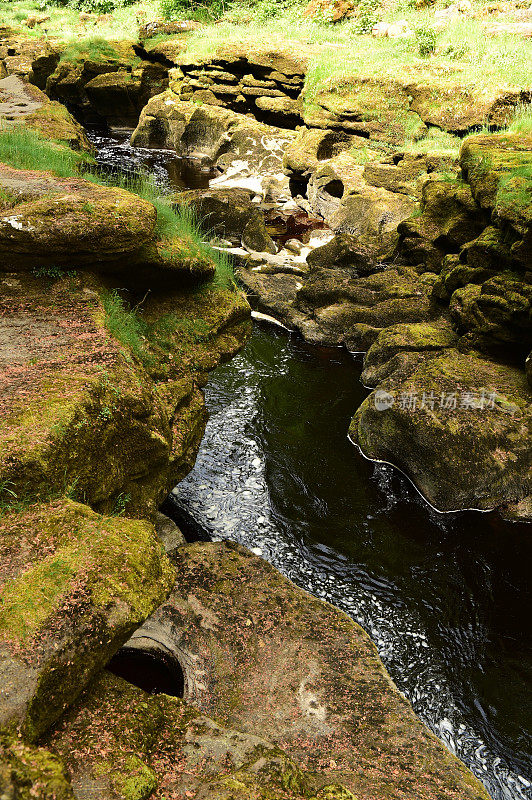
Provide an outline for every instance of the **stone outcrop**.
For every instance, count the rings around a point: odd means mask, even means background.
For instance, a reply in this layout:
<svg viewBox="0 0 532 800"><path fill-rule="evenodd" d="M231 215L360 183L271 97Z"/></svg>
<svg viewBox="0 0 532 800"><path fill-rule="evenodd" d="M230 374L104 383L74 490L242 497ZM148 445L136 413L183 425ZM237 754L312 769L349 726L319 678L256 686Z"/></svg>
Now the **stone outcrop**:
<svg viewBox="0 0 532 800"><path fill-rule="evenodd" d="M0 125L7 129L10 125L22 124L27 128L35 131L44 138L64 143L74 150L92 153L93 149L88 140L82 127L60 103L50 100L40 89L14 74L0 80Z"/></svg>
<svg viewBox="0 0 532 800"><path fill-rule="evenodd" d="M296 136L293 132L273 127L257 122L253 118L211 105L198 105L192 102L181 101L173 91L169 91L152 98L143 110L131 140L133 145L145 147L163 147L174 149L180 156L191 157L218 167L224 174L213 182L212 186L236 187L251 190L264 198L284 196L289 199L288 178L282 173L282 161L284 148Z"/></svg>
<svg viewBox="0 0 532 800"><path fill-rule="evenodd" d="M161 93L168 86L168 69L164 65L142 60L138 55L133 42L117 41L93 45L93 49L84 53L75 48L61 48L60 58L55 69L46 79L46 92L50 97L67 105L86 121L96 121L103 120L110 125L135 127L141 111L151 96Z"/></svg>
<svg viewBox="0 0 532 800"><path fill-rule="evenodd" d="M178 70L173 74L171 86L182 100L194 100L225 107L240 113L251 113L257 120L286 128L294 127L302 122L303 109L301 97L308 63L308 55L303 55L293 46L285 51L237 49L226 52L222 51L213 58L189 58L185 52L176 59Z"/></svg>
<svg viewBox="0 0 532 800"><path fill-rule="evenodd" d="M157 791L166 795L222 800L285 800L287 793L296 800L353 800L353 794L337 784L317 793L312 790L311 776L275 744L259 736L221 724L188 703L169 695L149 696L118 678L103 674L84 694L58 727L46 740L46 745L61 755L68 767L77 797L93 796L95 789L103 796L121 798L146 798ZM101 732L105 730L105 750L102 754Z"/></svg>
<svg viewBox="0 0 532 800"><path fill-rule="evenodd" d="M530 438L532 434L532 411L529 388L523 370L450 349L440 353L423 353L423 358L401 358L399 347L384 369L385 341L378 339L373 347L381 354L380 372L383 377L376 392L366 399L354 417L350 431L351 435L368 457L394 464L405 472L428 500L439 510L446 511L462 508L506 508L509 513L529 498L532 491L532 470L530 462ZM425 337L437 345L438 339L427 332ZM377 357L374 349L368 368Z"/></svg>
<svg viewBox="0 0 532 800"><path fill-rule="evenodd" d="M185 700L224 726L241 731L245 737L260 737L287 751L301 771L290 787L297 797L327 796L324 787L340 783L359 800L389 796L402 800L437 797L487 799L486 792L464 766L423 726L387 674L368 635L345 614L296 587L264 561L238 545L223 543L199 543L182 548L176 561L177 580L169 599L132 638L150 652L172 651L181 662L185 676Z"/></svg>
<svg viewBox="0 0 532 800"><path fill-rule="evenodd" d="M201 221L203 229L208 231L210 236L225 239L236 245L243 245L254 251L276 253L277 249L267 230L263 214L252 200L253 193L242 189L235 188L229 189L213 189L205 190L192 190L179 193L174 200L177 207L185 205L191 207Z"/></svg>
<svg viewBox="0 0 532 800"><path fill-rule="evenodd" d="M122 189L100 185L84 178L60 178L48 173L14 169L0 164L0 186L2 193L0 204L0 253L2 257L1 271L41 269L71 269L86 266L96 267L101 271L113 274L127 271L129 286L179 285L198 279L212 278L215 264L208 257L192 253L179 239L166 237L157 230L157 212L152 204Z"/></svg>
<svg viewBox="0 0 532 800"><path fill-rule="evenodd" d="M0 77L15 75L22 79L31 83L41 89L45 89L47 79L54 71L59 61L60 55L58 50L42 37L29 37L10 30L0 32Z"/></svg>
<svg viewBox="0 0 532 800"><path fill-rule="evenodd" d="M119 496L128 497L128 509L154 509L167 493L192 467L207 418L200 388L207 370L239 348L249 329L249 308L240 294L229 291L207 289L190 299L190 291L164 290L163 294L152 292L144 305L143 325L134 321L115 295L109 295L96 277L79 273L49 278L46 273L41 277L19 273L2 275L1 361L3 365L1 475L17 498L61 493L71 485L90 506L112 511ZM122 345L109 335L107 324L126 342Z"/></svg>
<svg viewBox="0 0 532 800"><path fill-rule="evenodd" d="M19 726L27 739L34 740L50 726L131 634L164 599L173 584L173 570L163 554L153 528L148 522L97 515L86 506L66 500L34 505L23 511L15 510L2 516L1 559L2 608L0 615L0 727Z"/></svg>

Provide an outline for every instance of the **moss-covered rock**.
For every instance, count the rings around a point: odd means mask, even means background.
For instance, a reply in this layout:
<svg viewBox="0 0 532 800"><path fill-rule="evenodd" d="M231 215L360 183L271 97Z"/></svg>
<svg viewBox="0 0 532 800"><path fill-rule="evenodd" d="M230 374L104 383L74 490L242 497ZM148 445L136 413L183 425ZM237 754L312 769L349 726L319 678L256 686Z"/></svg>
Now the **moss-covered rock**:
<svg viewBox="0 0 532 800"><path fill-rule="evenodd" d="M259 736L223 726L180 699L163 695L149 696L114 676L103 674L81 696L77 703L45 741L47 746L60 755L68 767L76 794L83 794L97 783L101 792L121 800L143 800L156 791L156 796L179 796L216 800L235 798L262 800L301 800L310 796L313 776L308 775L278 747Z"/></svg>
<svg viewBox="0 0 532 800"><path fill-rule="evenodd" d="M59 50L44 37L29 37L9 30L5 36L0 35L0 62L4 67L6 75L14 75L44 90L48 76L54 72L60 58Z"/></svg>
<svg viewBox="0 0 532 800"><path fill-rule="evenodd" d="M286 149L283 156L283 168L289 177L299 179L308 178L317 168L321 162L334 157L344 150L349 149L357 141L357 137L336 131L302 127L298 132L297 136ZM367 145L366 139L362 144Z"/></svg>
<svg viewBox="0 0 532 800"><path fill-rule="evenodd" d="M197 159L210 164L216 164L227 176L222 184L220 177L216 182L217 187L251 189L256 193L266 194L269 185L276 182L288 198L288 178L283 178L282 167L283 150L294 137L295 133L257 122L251 117L213 105L182 101L170 90L162 94L152 98L143 110L131 140L133 145L145 147L164 147L175 150L180 155Z"/></svg>
<svg viewBox="0 0 532 800"><path fill-rule="evenodd" d="M150 523L120 517L101 517L83 505L66 500L5 512L1 518L2 582L2 607L0 613L0 669L3 679L0 725L19 725L27 738L34 739L50 726L137 627L165 598L173 583L173 572Z"/></svg>
<svg viewBox="0 0 532 800"><path fill-rule="evenodd" d="M462 86L456 84L428 82L409 84L408 90L412 98L410 109L416 112L426 124L433 125L452 133L463 134L487 123L495 127L503 127L510 122L516 107L529 101L529 93L518 88L512 89L494 87L490 90L485 87Z"/></svg>
<svg viewBox="0 0 532 800"><path fill-rule="evenodd" d="M422 190L421 213L401 222L398 228L401 238L399 249L402 257L410 264L414 264L421 268L439 272L445 255L458 252L463 245L474 239L480 234L487 223L487 215L476 205L469 186L456 179L442 180L436 175L425 183Z"/></svg>
<svg viewBox="0 0 532 800"><path fill-rule="evenodd" d="M404 471L428 500L437 508L443 511L461 508L485 509L515 504L529 496L532 490L532 477L529 448L532 420L529 389L523 370L498 364L451 349L441 355L404 365L378 386L382 394L374 393L365 400L352 421L350 433L368 457L392 463Z"/></svg>
<svg viewBox="0 0 532 800"><path fill-rule="evenodd" d="M320 165L314 172L309 181L307 193L311 205L314 211L320 214L335 232L348 233L357 237L376 259L384 259L393 252L399 237L397 231L399 223L411 216L417 206L416 200L405 195L369 185L364 178L364 166L357 164L351 153L345 152Z"/></svg>
<svg viewBox="0 0 532 800"><path fill-rule="evenodd" d="M275 244L267 232L263 214L252 201L250 192L242 189L219 189L214 188L206 190L190 190L186 192L182 192L174 199L177 206L185 204L193 208L204 229L209 231L211 235L228 240L237 245L243 244L252 250L273 253L277 251Z"/></svg>
<svg viewBox="0 0 532 800"><path fill-rule="evenodd" d="M0 80L0 124L4 127L13 124L21 124L37 132L44 138L63 143L75 150L92 153L93 149L88 140L82 127L62 105L49 99L42 91L35 86L24 81L15 74Z"/></svg>
<svg viewBox="0 0 532 800"><path fill-rule="evenodd" d="M173 594L138 633L163 644L178 655L186 676L186 700L227 726L272 741L313 775L315 788L308 793L314 797L318 787L325 787L317 797L350 797L338 786L333 790L331 784L340 784L361 800L379 797L431 799L440 795L463 800L487 800L487 793L465 767L424 727L386 673L370 639L358 625L340 611L297 588L270 565L237 545L224 543L197 543L180 549L176 567L178 576ZM286 796L302 785L298 772L283 766Z"/></svg>
<svg viewBox="0 0 532 800"><path fill-rule="evenodd" d="M192 468L206 420L205 405L198 384L204 383L206 372L239 348L249 332L249 308L240 293L213 289L199 293L167 291L162 298L154 292L146 302L144 322L117 301L100 300L101 284L82 274L61 279L6 276L2 284L0 359L5 366L1 409L2 425L0 457L0 474L19 499L63 492L69 487L93 506L112 510L118 496L129 499L128 509L148 512L161 502L168 490ZM107 325L119 340L112 338Z"/></svg>
<svg viewBox="0 0 532 800"><path fill-rule="evenodd" d="M375 386L390 375L401 361L398 355L407 354L421 355L438 353L456 344L458 337L447 322L441 320L431 323L418 323L393 325L382 330L366 354L364 360L364 370L361 377L362 382L366 385Z"/></svg>
<svg viewBox="0 0 532 800"><path fill-rule="evenodd" d="M383 140L391 144L402 145L406 139L420 138L426 130L426 126L418 114L410 108L409 90L397 81L388 78L382 79L357 75L349 75L340 80L336 77L319 85L312 98L305 108L304 121L309 127L338 128L354 134L368 136L372 139Z"/></svg>
<svg viewBox="0 0 532 800"><path fill-rule="evenodd" d="M35 796L43 800L74 800L74 794L69 780L59 759L44 749L29 746L16 736L0 732L0 797L18 800L34 800Z"/></svg>
<svg viewBox="0 0 532 800"><path fill-rule="evenodd" d="M122 189L103 186L78 178L57 178L48 173L14 169L0 164L0 187L14 196L15 200L0 218L0 249L3 271L53 266L70 268L89 263L114 264L125 258L123 265L130 267L136 253L155 236L156 210L150 203Z"/></svg>
<svg viewBox="0 0 532 800"><path fill-rule="evenodd" d="M451 315L460 333L470 333L469 341L480 350L491 342L513 344L513 349L519 351L526 355L532 342L532 286L522 281L514 273L501 273L486 280L480 285L469 285L455 291L450 300Z"/></svg>

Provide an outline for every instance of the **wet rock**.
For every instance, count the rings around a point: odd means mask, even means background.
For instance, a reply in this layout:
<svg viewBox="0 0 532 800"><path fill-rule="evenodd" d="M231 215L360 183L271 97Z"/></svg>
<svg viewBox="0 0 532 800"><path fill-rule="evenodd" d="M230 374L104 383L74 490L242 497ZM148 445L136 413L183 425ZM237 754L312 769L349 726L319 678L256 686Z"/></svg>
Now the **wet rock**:
<svg viewBox="0 0 532 800"><path fill-rule="evenodd" d="M1 538L3 599L0 621L0 666L2 693L0 708L0 726L20 725L28 739L35 739L52 724L138 626L164 599L173 583L172 569L160 549L153 527L146 522L97 515L86 506L66 500L5 513L2 522L4 534Z"/></svg>
<svg viewBox="0 0 532 800"><path fill-rule="evenodd" d="M361 379L366 386L375 386L391 375L401 359L395 359L400 354L431 354L438 353L456 345L458 338L449 323L444 321L437 321L429 323L418 323L393 325L382 330L366 354L364 360L364 368Z"/></svg>
<svg viewBox="0 0 532 800"><path fill-rule="evenodd" d="M529 445L532 422L529 388L523 371L449 349L442 355L403 365L382 382L378 388L382 394L374 393L365 400L352 421L349 433L368 457L392 463L406 473L432 505L442 511L464 508L500 508L526 501L532 491Z"/></svg>
<svg viewBox="0 0 532 800"><path fill-rule="evenodd" d="M137 127L132 136L132 143L137 146L150 147L165 147L176 150L178 154L199 159L218 166L224 174L210 186L248 189L263 196L268 192L290 199L288 179L282 172L283 150L295 135L291 132L259 123L251 118L226 109L208 105L199 106L195 103L181 101L172 92L168 91L151 99L143 110Z"/></svg>
<svg viewBox="0 0 532 800"><path fill-rule="evenodd" d="M142 634L171 648L181 658L186 677L186 699L206 714L216 717L220 724L272 741L313 774L322 790L317 797L335 796L329 784L341 784L361 800L391 794L399 800L411 800L412 794L428 800L442 792L461 800L488 798L484 789L455 757L423 726L385 672L373 644L361 628L343 613L297 588L270 565L234 543L193 544L181 550L176 587L170 598L141 629Z"/></svg>

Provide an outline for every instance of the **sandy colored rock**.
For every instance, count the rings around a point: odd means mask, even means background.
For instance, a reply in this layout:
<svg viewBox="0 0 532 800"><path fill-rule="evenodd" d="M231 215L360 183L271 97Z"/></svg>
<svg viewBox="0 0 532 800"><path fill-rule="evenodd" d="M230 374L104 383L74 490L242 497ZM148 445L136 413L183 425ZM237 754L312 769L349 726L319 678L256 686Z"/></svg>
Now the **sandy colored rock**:
<svg viewBox="0 0 532 800"><path fill-rule="evenodd" d="M142 634L173 648L181 660L186 676L186 700L227 726L268 739L281 748L303 768L314 774L318 786L341 783L361 800L384 796L407 800L429 798L445 793L448 797L486 799L487 793L465 767L424 727L386 673L370 639L358 625L340 611L298 589L271 566L238 545L225 543L197 543L180 550L175 589L170 598L141 629Z"/></svg>
<svg viewBox="0 0 532 800"><path fill-rule="evenodd" d="M50 100L41 90L16 75L12 75L0 80L0 125L7 126L14 124L21 124L37 132L44 138L67 144L72 149L92 153L93 149L87 138L83 128L61 104Z"/></svg>

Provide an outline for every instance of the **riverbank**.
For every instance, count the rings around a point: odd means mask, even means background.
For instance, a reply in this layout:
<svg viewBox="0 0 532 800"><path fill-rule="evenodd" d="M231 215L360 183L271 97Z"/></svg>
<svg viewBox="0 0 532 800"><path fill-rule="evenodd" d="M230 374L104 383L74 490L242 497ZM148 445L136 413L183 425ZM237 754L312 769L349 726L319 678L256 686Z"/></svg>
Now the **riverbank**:
<svg viewBox="0 0 532 800"><path fill-rule="evenodd" d="M484 788L421 724L385 672L366 633L340 612L298 591L250 553L225 545L171 546L173 565L157 540L155 513L167 493L192 468L206 422L202 389L210 369L236 352L249 334L249 307L227 272L227 252L240 261L242 279L251 256L259 272L277 279L279 247L303 229L336 241L326 205L321 216L297 193L308 176L283 163L283 154L299 150L304 131L293 131L295 107L284 100L301 91L301 64L285 53L232 54L232 62L181 57L186 43L182 31L146 47L146 30L139 40L76 46L4 29L1 45L4 139L2 174L3 337L6 389L3 395L2 502L3 545L2 672L3 778L9 790L69 797L73 791L54 756L31 748L41 742L66 761L74 793L131 798L172 796L293 798L411 798L414 785L419 797L486 798ZM124 126L139 121L131 141L137 146L170 148L221 173L212 198L188 192L162 198L147 184L112 185L98 175L92 148L62 102L80 119ZM184 700L154 699L101 671L110 658L156 609L157 638L173 671L183 674ZM360 90L347 110L331 106L323 119L331 129L314 128L308 187L316 164L344 158L355 140L386 141L391 110L359 120ZM273 672L280 677L267 714L255 721L247 688L231 682L230 662L249 666L257 690ZM399 221L411 214L419 200L406 194L393 201L402 211L366 235L364 247L390 244ZM243 115L217 99L211 72L216 69L228 98L265 98L263 119ZM212 212L220 225L216 251L204 245L190 208L206 224ZM288 610L296 635L289 670L283 658L288 637L276 601ZM340 178L327 175L324 195L338 200ZM401 94L400 120L422 119ZM511 258L522 258L529 231L525 225ZM248 595L233 596L234 576L250 589ZM526 491L518 458L512 483ZM429 286L423 270L407 269L413 280ZM521 90L503 96L510 107L521 100ZM314 619L320 633L303 646ZM228 665L218 658L221 640L226 642ZM515 378L511 402L522 407ZM366 248L356 263L374 264ZM321 617L335 634L325 641ZM306 264L321 248L309 247ZM369 207L374 209L377 195L369 191ZM489 99L494 114L501 97Z"/></svg>

